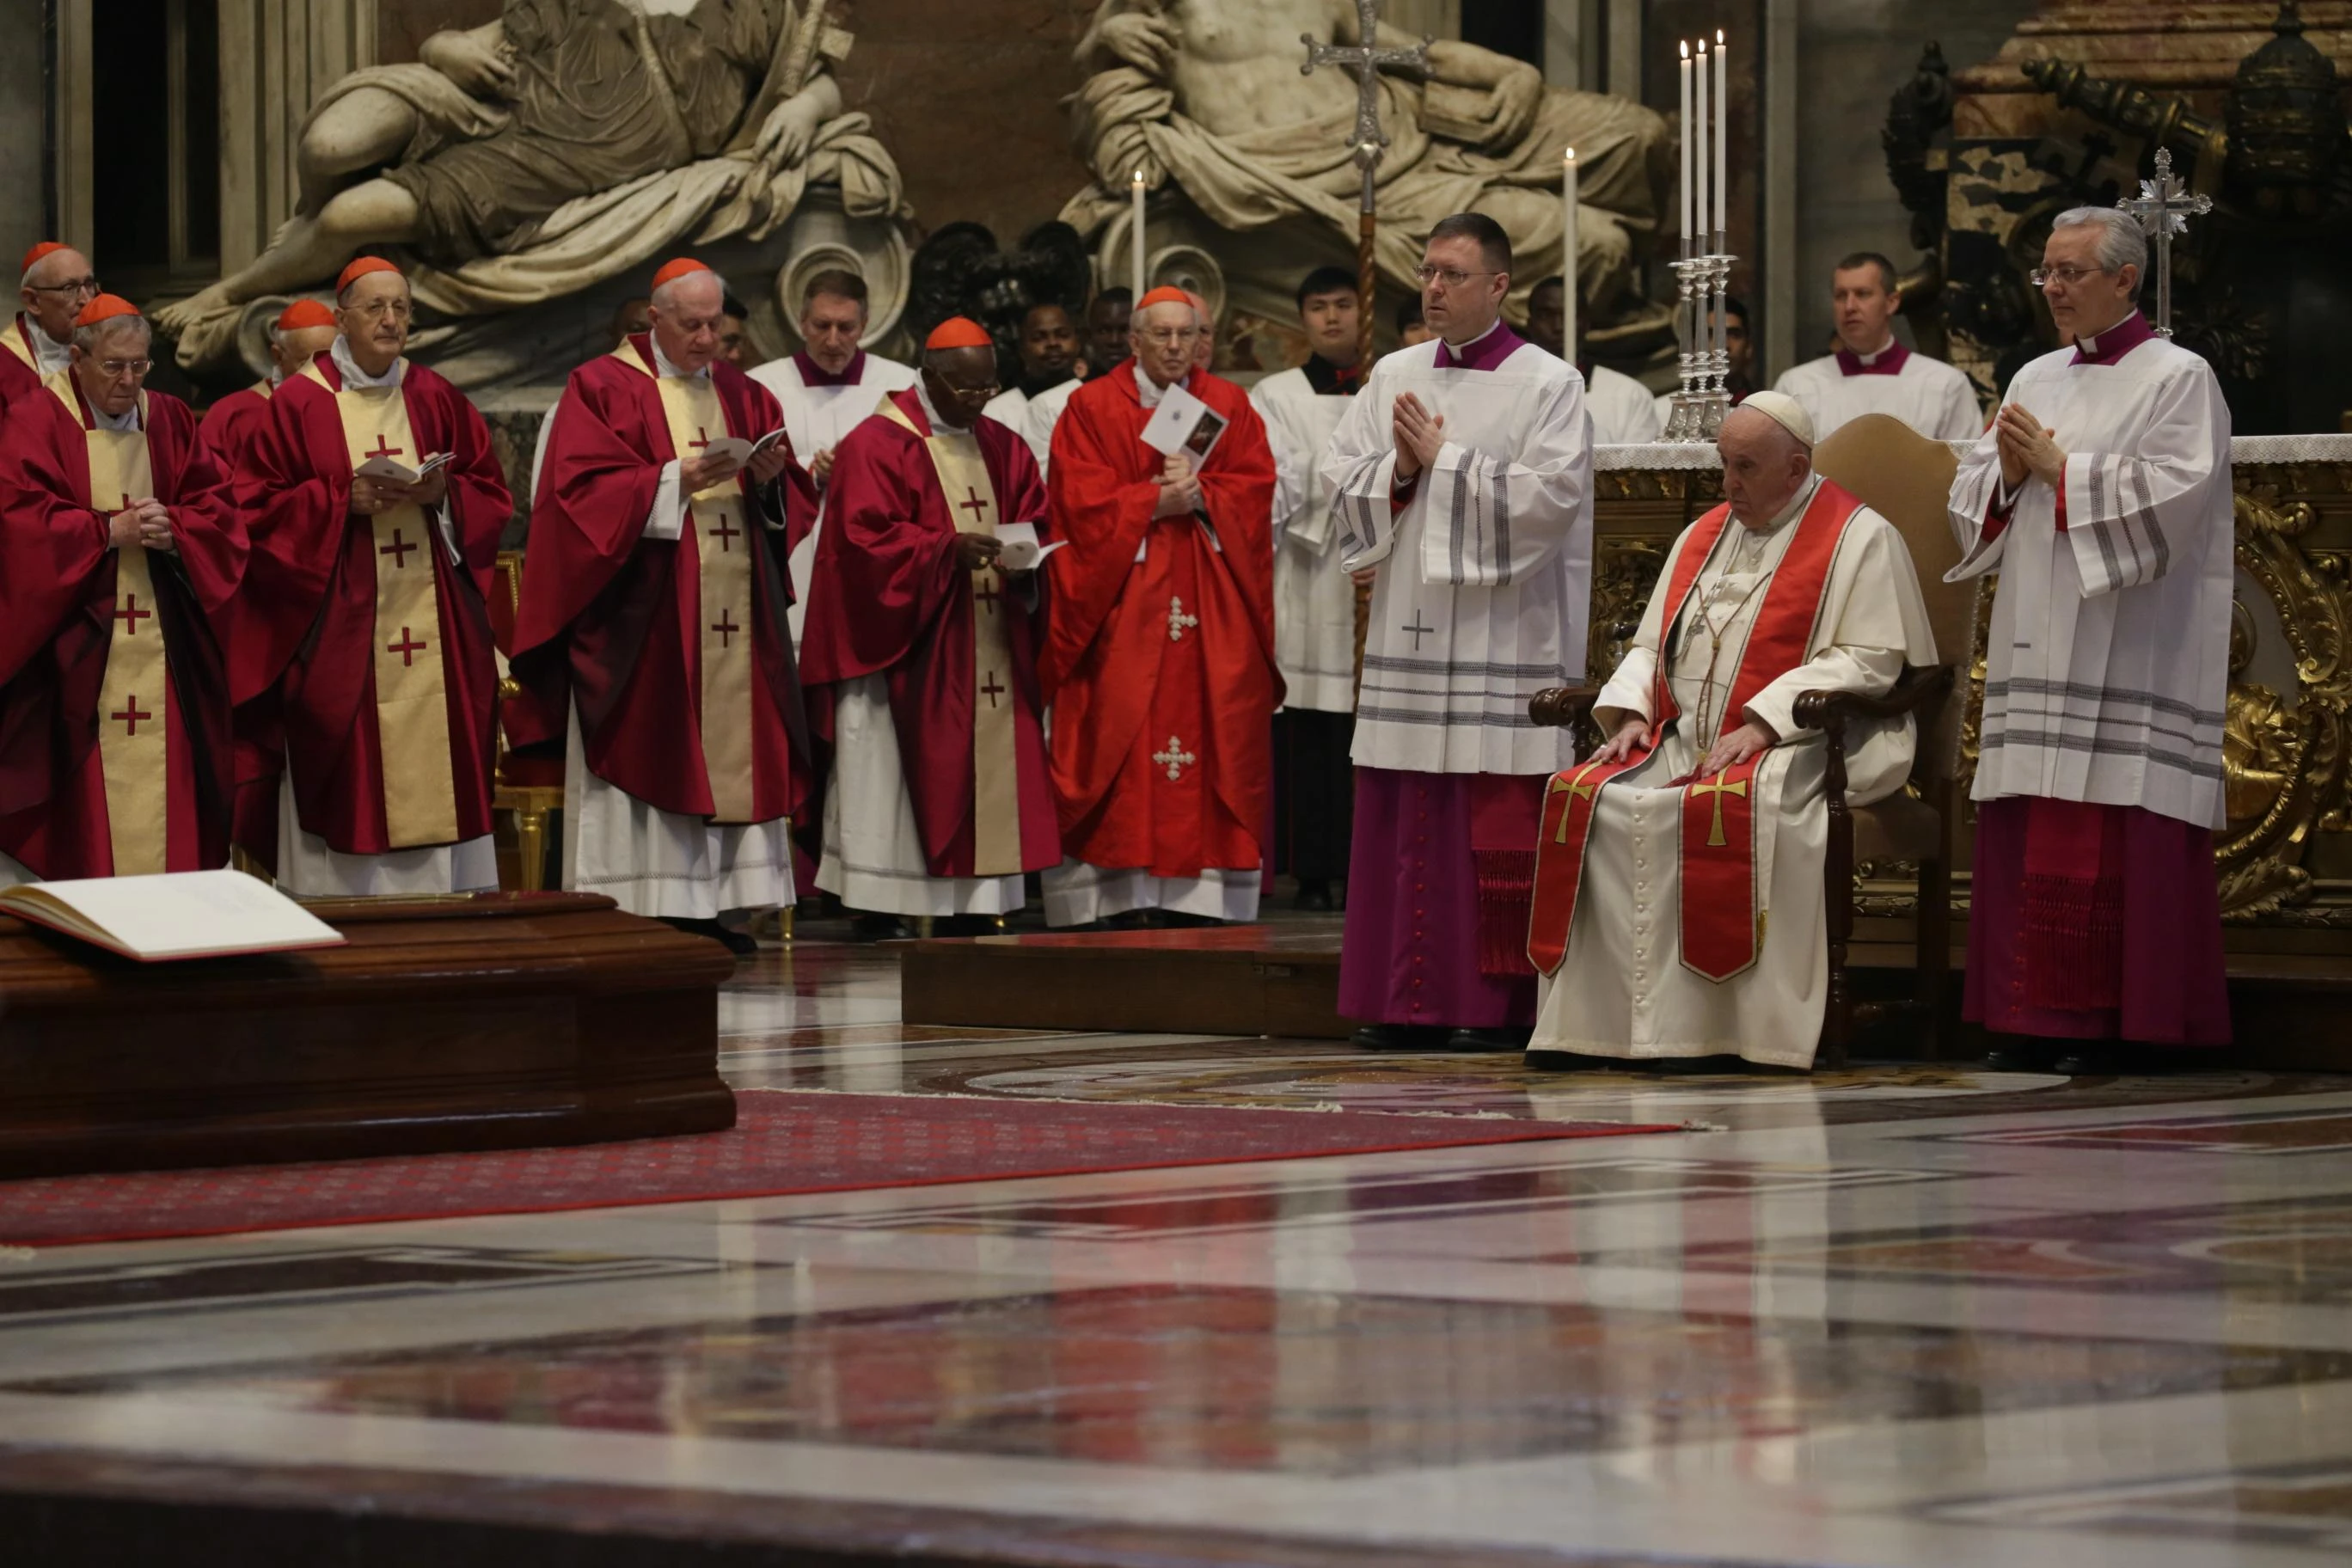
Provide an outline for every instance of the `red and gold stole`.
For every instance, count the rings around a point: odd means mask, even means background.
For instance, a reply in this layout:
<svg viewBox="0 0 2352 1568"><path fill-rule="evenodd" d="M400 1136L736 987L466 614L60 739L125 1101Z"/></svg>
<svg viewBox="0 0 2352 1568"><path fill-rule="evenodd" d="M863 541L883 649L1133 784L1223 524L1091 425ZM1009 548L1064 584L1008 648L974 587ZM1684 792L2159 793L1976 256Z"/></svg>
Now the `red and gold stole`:
<svg viewBox="0 0 2352 1568"><path fill-rule="evenodd" d="M1014 876L1022 872L1016 721L1011 681L1013 668L1003 578L992 564L971 571L973 647L972 681L974 877ZM968 444L924 435L893 399L884 398L878 412L923 440L958 531L993 534L1001 519L999 503L975 437ZM971 513L969 522L956 516L959 510Z"/></svg>
<svg viewBox="0 0 2352 1568"><path fill-rule="evenodd" d="M757 524L740 479L730 479L689 497L687 521L692 532L680 540L695 549L698 573L698 715L703 763L717 824L745 824L755 820L754 749L755 657L752 626L756 577L752 545L747 531ZM752 440L764 432L729 432L723 406L709 376L663 376L629 339L614 351L616 357L655 379L675 453L681 461L692 460L715 438L731 434Z"/></svg>
<svg viewBox="0 0 2352 1568"><path fill-rule="evenodd" d="M452 844L459 837L434 552L439 547L436 529L421 507L411 504L387 510L365 520L371 527L376 564L373 663L388 844L397 849ZM415 470L425 458L412 432L402 385L333 388L314 362L301 371L335 397L352 469L373 458L389 458Z"/></svg>
<svg viewBox="0 0 2352 1568"><path fill-rule="evenodd" d="M99 743L114 876L161 874L167 869L168 768L167 659L146 548L127 543L118 547L112 627L100 694ZM85 431L91 508L103 517L155 494L146 434L147 401L141 394L137 428L119 432L100 427L89 414L68 370L50 376L46 384Z"/></svg>
<svg viewBox="0 0 2352 1568"><path fill-rule="evenodd" d="M43 375L38 356L31 342L26 324L21 313L10 321L5 331L0 331L0 344L46 381L47 377Z"/></svg>

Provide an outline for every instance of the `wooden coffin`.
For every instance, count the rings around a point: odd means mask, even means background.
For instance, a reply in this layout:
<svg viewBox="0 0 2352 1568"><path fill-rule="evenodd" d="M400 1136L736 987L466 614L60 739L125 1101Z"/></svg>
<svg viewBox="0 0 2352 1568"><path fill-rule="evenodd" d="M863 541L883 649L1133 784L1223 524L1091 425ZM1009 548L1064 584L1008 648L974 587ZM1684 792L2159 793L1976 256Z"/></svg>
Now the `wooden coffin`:
<svg viewBox="0 0 2352 1568"><path fill-rule="evenodd" d="M442 899L325 900L309 907L348 937L348 946L292 953L144 965L13 920L0 919L0 1177L586 1142L724 1130L734 1122L733 1098L717 1071L717 994L735 963L720 945L621 911L603 895L497 893Z"/></svg>

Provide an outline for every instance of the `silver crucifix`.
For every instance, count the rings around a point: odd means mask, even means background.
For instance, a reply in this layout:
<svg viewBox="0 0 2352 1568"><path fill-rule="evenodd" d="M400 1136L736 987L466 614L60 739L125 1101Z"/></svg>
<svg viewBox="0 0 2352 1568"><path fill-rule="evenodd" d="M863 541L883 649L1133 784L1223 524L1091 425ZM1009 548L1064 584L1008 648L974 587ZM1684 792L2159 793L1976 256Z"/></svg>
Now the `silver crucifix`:
<svg viewBox="0 0 2352 1568"><path fill-rule="evenodd" d="M1381 127L1379 113L1379 76L1381 67L1407 68L1424 73L1429 69L1428 38L1408 49L1377 47L1378 0L1356 0L1360 37L1357 45L1326 45L1307 33L1300 36L1308 56L1300 68L1303 77L1324 66L1337 66L1356 75L1360 100L1353 134L1353 156L1362 178L1361 213L1376 212L1375 169L1390 139Z"/></svg>
<svg viewBox="0 0 2352 1568"><path fill-rule="evenodd" d="M2140 181L2140 196L2117 202L2117 208L2137 217L2154 247L2157 286L2155 332L2163 338L2172 337L2170 245L2175 235L2186 235L2188 216L2207 216L2214 205L2210 195L2189 195L2183 183L2173 174L2170 150L2159 147L2154 157L2154 179Z"/></svg>

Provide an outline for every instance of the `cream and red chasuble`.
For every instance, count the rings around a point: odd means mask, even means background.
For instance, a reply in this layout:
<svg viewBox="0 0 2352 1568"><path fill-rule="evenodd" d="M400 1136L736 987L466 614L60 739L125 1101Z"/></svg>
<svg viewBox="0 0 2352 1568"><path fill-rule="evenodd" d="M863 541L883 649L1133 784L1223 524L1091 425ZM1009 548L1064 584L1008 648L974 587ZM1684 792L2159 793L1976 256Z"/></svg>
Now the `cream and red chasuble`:
<svg viewBox="0 0 2352 1568"><path fill-rule="evenodd" d="M118 547L112 629L100 696L99 736L113 872L117 876L159 874L167 870L168 728L166 720L168 666L145 547L130 543ZM142 395L137 429L115 432L90 425L66 371L47 378L47 386L85 427L92 508L102 515L121 511L132 500L154 495L146 434L146 402Z"/></svg>
<svg viewBox="0 0 2352 1568"><path fill-rule="evenodd" d="M753 733L755 661L752 625L756 579L753 547L746 530L757 525L740 484L733 479L689 497L688 520L698 565L699 726L704 765L716 824L749 823L755 820ZM698 456L713 439L728 436L723 406L709 377L660 376L625 340L614 353L655 378L674 449L682 462Z"/></svg>
<svg viewBox="0 0 2352 1568"><path fill-rule="evenodd" d="M431 553L436 545L436 527L421 507L407 504L370 517L375 556L374 657L375 697L388 842L395 849L454 843L459 835L450 744L436 582ZM333 391L352 468L382 456L415 469L428 455L417 450L402 389L394 386ZM328 385L314 363L300 373Z"/></svg>
<svg viewBox="0 0 2352 1568"><path fill-rule="evenodd" d="M0 343L37 374L44 376L37 354L30 342L23 317L19 315L8 323L5 331L0 331Z"/></svg>
<svg viewBox="0 0 2352 1568"><path fill-rule="evenodd" d="M1019 806L1016 717L1010 680L1013 667L1003 579L993 565L972 570L973 682L973 877L1019 876L1023 869ZM1001 509L977 443L950 443L934 435L924 441L959 531L995 535ZM920 436L913 422L896 403L887 398L878 412Z"/></svg>

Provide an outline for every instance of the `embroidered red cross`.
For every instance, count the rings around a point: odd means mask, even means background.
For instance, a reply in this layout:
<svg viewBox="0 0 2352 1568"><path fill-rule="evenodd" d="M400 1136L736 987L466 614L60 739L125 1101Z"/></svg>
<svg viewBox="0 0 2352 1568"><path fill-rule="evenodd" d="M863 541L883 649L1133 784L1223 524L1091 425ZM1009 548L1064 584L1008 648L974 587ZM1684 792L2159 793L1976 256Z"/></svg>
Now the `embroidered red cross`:
<svg viewBox="0 0 2352 1568"><path fill-rule="evenodd" d="M990 614L994 615L996 605L1002 596L997 586L998 579L993 571L988 571L980 579L981 585L975 591L975 600L987 607Z"/></svg>
<svg viewBox="0 0 2352 1568"><path fill-rule="evenodd" d="M143 721L152 721L156 715L141 710L135 695L127 700L126 710L110 714L112 721L125 722L127 733L135 737L137 722Z"/></svg>
<svg viewBox="0 0 2352 1568"><path fill-rule="evenodd" d="M388 444L388 435L379 434L379 448L362 454L369 458L386 458L404 454L404 448L391 447Z"/></svg>
<svg viewBox="0 0 2352 1568"><path fill-rule="evenodd" d="M731 611L722 607L721 621L713 624L708 628L721 635L723 649L731 647L731 635L744 628L731 622Z"/></svg>
<svg viewBox="0 0 2352 1568"><path fill-rule="evenodd" d="M988 696L992 710L998 706L997 698L1008 689L998 684L995 673L992 669L988 674L987 680L980 689L984 694Z"/></svg>
<svg viewBox="0 0 2352 1568"><path fill-rule="evenodd" d="M379 548L379 554L394 555L395 570L404 570L404 554L420 547L404 543L401 529L395 527L392 535L393 543Z"/></svg>
<svg viewBox="0 0 2352 1568"><path fill-rule="evenodd" d="M686 443L689 448L699 450L707 448L709 443L706 428L698 426L698 439Z"/></svg>
<svg viewBox="0 0 2352 1568"><path fill-rule="evenodd" d="M152 612L137 609L135 594L126 596L122 606L113 612L113 619L127 622L126 635L136 636L138 619L152 618Z"/></svg>
<svg viewBox="0 0 2352 1568"><path fill-rule="evenodd" d="M956 510L970 510L973 511L975 522L980 521L991 504L978 496L975 487L968 486L968 501L956 503Z"/></svg>
<svg viewBox="0 0 2352 1568"><path fill-rule="evenodd" d="M386 651L402 653L404 668L413 667L413 653L425 649L429 646L426 642L415 640L410 628L404 625L402 629L402 639L396 643L386 645Z"/></svg>
<svg viewBox="0 0 2352 1568"><path fill-rule="evenodd" d="M740 536L742 531L734 527L727 514L721 510L718 526L710 531L721 542L722 553L731 553L731 538Z"/></svg>

